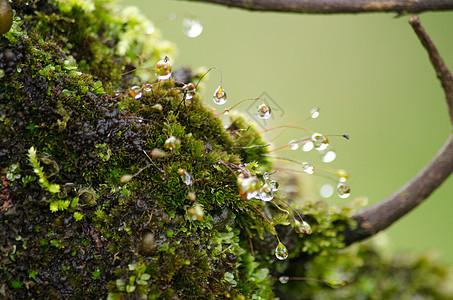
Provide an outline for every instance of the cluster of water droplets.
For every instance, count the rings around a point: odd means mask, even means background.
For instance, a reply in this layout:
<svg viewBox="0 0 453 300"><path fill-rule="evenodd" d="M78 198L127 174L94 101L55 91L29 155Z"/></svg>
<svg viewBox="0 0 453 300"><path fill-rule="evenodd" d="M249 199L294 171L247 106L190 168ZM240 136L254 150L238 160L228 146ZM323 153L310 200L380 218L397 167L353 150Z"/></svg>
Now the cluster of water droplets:
<svg viewBox="0 0 453 300"><path fill-rule="evenodd" d="M330 183L326 183L321 186L320 191L320 195L324 198L328 198L332 196L335 190L336 190L337 194L339 197L344 199L349 197L351 192L350 189L349 185L346 184L347 179L349 178L349 174L344 170L339 169L341 170L337 170L336 175L338 179L338 182L335 189Z"/></svg>
<svg viewBox="0 0 453 300"><path fill-rule="evenodd" d="M258 180L257 176L250 175L246 177L242 172L237 176L238 182L239 191L242 199L248 199L246 200L255 199L266 201L264 202L272 201L274 197L274 193L278 190L279 186L277 181L269 178L269 175L266 171L262 176L263 180Z"/></svg>
<svg viewBox="0 0 453 300"><path fill-rule="evenodd" d="M135 100L139 100L143 95L145 91L147 93L152 92L152 84L147 83L142 86L141 87L136 85L131 87L128 92L129 96L135 99Z"/></svg>

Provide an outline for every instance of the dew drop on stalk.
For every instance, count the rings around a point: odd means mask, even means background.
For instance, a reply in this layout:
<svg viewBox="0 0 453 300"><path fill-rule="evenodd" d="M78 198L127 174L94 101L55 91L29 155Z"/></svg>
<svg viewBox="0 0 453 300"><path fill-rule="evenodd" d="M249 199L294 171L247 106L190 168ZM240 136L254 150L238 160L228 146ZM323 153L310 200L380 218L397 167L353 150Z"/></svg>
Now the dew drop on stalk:
<svg viewBox="0 0 453 300"><path fill-rule="evenodd" d="M152 85L150 84L147 84L143 85L143 91L147 92L151 92L152 90Z"/></svg>
<svg viewBox="0 0 453 300"><path fill-rule="evenodd" d="M260 200L265 201L269 201L273 200L274 196L274 194L272 188L269 183L268 184L267 182L263 184L258 193Z"/></svg>
<svg viewBox="0 0 453 300"><path fill-rule="evenodd" d="M315 108L311 110L310 112L310 116L313 120L314 119L319 117L319 108Z"/></svg>
<svg viewBox="0 0 453 300"><path fill-rule="evenodd" d="M137 100L141 98L143 94L141 88L138 86L133 86L130 88L129 95L132 97Z"/></svg>
<svg viewBox="0 0 453 300"><path fill-rule="evenodd" d="M274 192L278 191L279 185L277 181L275 180L270 180L269 183L270 187L272 192Z"/></svg>
<svg viewBox="0 0 453 300"><path fill-rule="evenodd" d="M318 133L314 133L311 138L312 141L314 146L318 151L322 151L326 149L327 148L329 144L328 140L326 136Z"/></svg>
<svg viewBox="0 0 453 300"><path fill-rule="evenodd" d="M297 140L292 140L290 141L289 141L288 145L291 150L297 150L299 148L299 144L298 144Z"/></svg>
<svg viewBox="0 0 453 300"><path fill-rule="evenodd" d="M204 212L203 208L199 203L195 203L193 207L188 210L188 213L190 217L193 221L198 220L198 221L202 221L204 216Z"/></svg>
<svg viewBox="0 0 453 300"><path fill-rule="evenodd" d="M132 174L126 174L122 176L120 180L121 183L126 183L132 180L133 176Z"/></svg>
<svg viewBox="0 0 453 300"><path fill-rule="evenodd" d="M314 167L308 162L302 162L302 167L304 172L311 175L312 174L314 173Z"/></svg>
<svg viewBox="0 0 453 300"><path fill-rule="evenodd" d="M333 151L329 151L325 153L322 157L322 161L326 163L329 163L335 160L336 156L336 153Z"/></svg>
<svg viewBox="0 0 453 300"><path fill-rule="evenodd" d="M181 168L177 170L177 172L181 177L181 178L186 185L189 186L193 184L192 178L190 174L184 169Z"/></svg>
<svg viewBox="0 0 453 300"><path fill-rule="evenodd" d="M167 62L169 61L168 57L166 57L162 60L158 61L155 68L155 74L159 81L160 80L166 80L170 78L171 76L171 67L169 63Z"/></svg>
<svg viewBox="0 0 453 300"><path fill-rule="evenodd" d="M162 111L163 108L161 104L155 104L155 105L151 107L154 109L160 111Z"/></svg>
<svg viewBox="0 0 453 300"><path fill-rule="evenodd" d="M334 189L331 184L325 183L327 184L322 185L320 189L320 196L324 198L328 198L332 196L334 192Z"/></svg>
<svg viewBox="0 0 453 300"><path fill-rule="evenodd" d="M183 88L184 93L185 91L185 100L189 100L193 99L193 97L196 93L195 85L192 83L187 83Z"/></svg>
<svg viewBox="0 0 453 300"><path fill-rule="evenodd" d="M258 185L258 179L254 176L245 177L242 173L238 175L238 184L240 195L242 199L247 199L249 200L257 196L259 188Z"/></svg>
<svg viewBox="0 0 453 300"><path fill-rule="evenodd" d="M177 149L180 145L181 141L173 136L171 136L165 141L164 146L166 149L173 150Z"/></svg>
<svg viewBox="0 0 453 300"><path fill-rule="evenodd" d="M302 221L300 229L302 229L300 230L306 234L310 234L311 232L311 227L306 221Z"/></svg>
<svg viewBox="0 0 453 300"><path fill-rule="evenodd" d="M287 259L288 255L288 251L284 244L280 242L279 242L275 250L275 255L279 260L283 260Z"/></svg>
<svg viewBox="0 0 453 300"><path fill-rule="evenodd" d="M296 220L294 226L296 232L301 233L310 234L311 232L311 226L306 222L302 220L302 222Z"/></svg>
<svg viewBox="0 0 453 300"><path fill-rule="evenodd" d="M287 276L280 276L279 279L280 283L285 284L289 281L289 277Z"/></svg>
<svg viewBox="0 0 453 300"><path fill-rule="evenodd" d="M308 141L307 141L303 144L301 148L303 150L301 151L307 152L311 151L314 147L314 145L312 141L310 140Z"/></svg>
<svg viewBox="0 0 453 300"><path fill-rule="evenodd" d="M269 106L264 103L258 107L258 117L264 120L269 119L271 116L271 108Z"/></svg>
<svg viewBox="0 0 453 300"><path fill-rule="evenodd" d="M337 184L337 192L339 197L345 199L343 198L348 198L350 195L350 190L349 186L341 182Z"/></svg>
<svg viewBox="0 0 453 300"><path fill-rule="evenodd" d="M215 104L220 105L224 105L227 101L227 95L222 86L220 84L217 89L215 91L213 96L213 100Z"/></svg>
<svg viewBox="0 0 453 300"><path fill-rule="evenodd" d="M197 37L202 33L203 29L203 28L199 20L193 17L185 17L183 20L182 25L182 29L184 34L189 37L193 38Z"/></svg>

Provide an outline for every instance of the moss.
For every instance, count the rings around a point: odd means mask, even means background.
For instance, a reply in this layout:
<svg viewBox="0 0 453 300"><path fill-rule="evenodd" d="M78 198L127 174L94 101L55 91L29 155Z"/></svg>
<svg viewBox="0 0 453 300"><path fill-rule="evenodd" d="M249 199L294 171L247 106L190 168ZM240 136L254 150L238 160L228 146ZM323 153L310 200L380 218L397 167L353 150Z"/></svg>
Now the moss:
<svg viewBox="0 0 453 300"><path fill-rule="evenodd" d="M156 28L152 35L144 38L152 24L133 9L120 10L109 1L41 1L30 4L25 1L16 1L12 4L15 14L11 30L0 38L0 68L4 77L0 87L0 167L2 171L0 199L0 279L0 295L5 298L91 298L134 299L138 297L153 299L187 298L210 299L218 297L272 299L274 278L288 267L288 263L277 262L273 254L277 242L273 228L255 209L261 210L276 228L291 257L297 257L307 264L313 256L326 257L342 247L341 231L350 223L351 208L335 209L320 201L300 203L299 210L314 229L311 235L295 234L288 214L257 200L246 200L238 190L238 175L240 170L263 179L273 168L266 156L267 148L258 132L239 116L232 116L228 128L195 96L191 101L183 101L184 93L181 82L157 82L151 70L116 77L137 67L154 66L159 59L172 52L168 42L161 39ZM152 84L152 91L144 92L140 99L131 98L130 86L146 83ZM147 57L148 65L142 64L140 57ZM198 73L185 82L202 77Z"/></svg>

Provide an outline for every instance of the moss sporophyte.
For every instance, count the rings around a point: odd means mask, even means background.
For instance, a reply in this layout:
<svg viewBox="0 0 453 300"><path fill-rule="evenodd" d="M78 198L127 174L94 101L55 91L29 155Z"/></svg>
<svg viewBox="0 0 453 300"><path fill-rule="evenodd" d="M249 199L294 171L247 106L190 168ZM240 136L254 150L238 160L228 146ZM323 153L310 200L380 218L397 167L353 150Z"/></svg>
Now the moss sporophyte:
<svg viewBox="0 0 453 300"><path fill-rule="evenodd" d="M200 96L205 76L212 69L220 72L219 86L213 93L213 101L219 105L226 104L227 98L220 70L214 67L199 75L186 68L182 72L170 65L174 50L160 36L159 30L136 9L120 9L109 1L49 1L15 1L11 3L14 15L11 29L0 37L0 67L5 77L0 86L0 133L1 139L0 244L0 297L23 299L31 298L188 299L269 299L274 297L273 283L303 278L320 281L320 285L307 284L303 286L306 291L322 289L325 284L345 281L352 277L348 272L328 267L327 256L340 265L346 255L332 256L343 246L341 232L351 224L352 205L331 207L321 200L309 200L301 195L298 174L316 176L332 182L340 198L347 198L350 194L347 171L327 168L324 164L289 158L275 152L300 149L300 156L309 151L319 152L323 162L328 163L336 157L331 145L333 135L317 133L296 124L317 118L320 109L309 110L305 119L259 131L240 116L240 104L246 101L259 101L257 116L265 119L272 115L271 105L258 98L245 98L217 114L203 103ZM274 148L263 139L263 133L292 130L306 134ZM286 261L296 256L306 267L295 272ZM194 37L201 32L198 23L193 23L184 30ZM294 276L287 276L285 271L294 271Z"/></svg>

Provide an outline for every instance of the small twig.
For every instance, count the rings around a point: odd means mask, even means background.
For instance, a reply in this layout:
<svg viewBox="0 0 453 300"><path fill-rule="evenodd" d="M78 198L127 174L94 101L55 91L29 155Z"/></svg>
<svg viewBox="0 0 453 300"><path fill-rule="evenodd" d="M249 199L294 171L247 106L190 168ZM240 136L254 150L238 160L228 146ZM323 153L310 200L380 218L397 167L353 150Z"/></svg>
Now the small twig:
<svg viewBox="0 0 453 300"><path fill-rule="evenodd" d="M449 111L450 121L453 125L453 80L452 75L442 59L435 45L422 26L418 17L414 16L410 16L409 22L413 28L419 39L424 47L428 53L431 62L436 72L437 76L441 82L446 98Z"/></svg>
<svg viewBox="0 0 453 300"><path fill-rule="evenodd" d="M405 13L418 13L426 11L430 11L453 10L453 0L420 0L416 1L400 0L308 0L188 0L190 1L205 2L219 4L224 6L240 8L253 11L264 11L321 14L346 13L381 12L395 12L399 14Z"/></svg>
<svg viewBox="0 0 453 300"><path fill-rule="evenodd" d="M346 245L362 240L375 234L380 231L385 229L413 209L429 196L432 192L444 182L453 171L453 133L451 133L446 142L429 164L422 170L417 175L389 197L378 203L357 213L353 217L357 223L357 228L348 228L344 233ZM421 42L427 51L433 66L441 83L445 93L451 122L453 123L453 81L451 73L445 65L434 44L421 25L418 17L412 16L409 21Z"/></svg>

